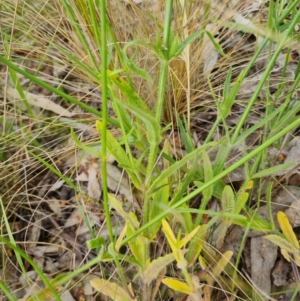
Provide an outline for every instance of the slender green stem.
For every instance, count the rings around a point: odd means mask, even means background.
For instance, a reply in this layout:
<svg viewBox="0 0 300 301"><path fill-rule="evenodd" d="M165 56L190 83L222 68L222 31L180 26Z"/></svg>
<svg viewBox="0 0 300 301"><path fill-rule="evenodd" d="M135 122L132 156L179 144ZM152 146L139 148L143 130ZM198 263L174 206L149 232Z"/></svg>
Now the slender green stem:
<svg viewBox="0 0 300 301"><path fill-rule="evenodd" d="M107 171L107 134L107 119L108 115L107 94L108 85L107 78L107 65L106 32L106 1L102 0L100 3L101 25L101 50L102 72L101 80L102 84L102 124L101 137L102 147L101 151L102 171L102 182L103 198L104 208L106 219L109 237L111 242L115 241L113 233L109 207L108 194Z"/></svg>
<svg viewBox="0 0 300 301"><path fill-rule="evenodd" d="M165 54L167 61L169 58L170 40L171 22L172 14L172 10L173 0L167 0L166 3L166 8L164 22L163 42L163 51Z"/></svg>
<svg viewBox="0 0 300 301"><path fill-rule="evenodd" d="M11 301L17 301L17 300L10 291L5 284L1 281L0 282L0 290L5 293L5 294L8 298Z"/></svg>
<svg viewBox="0 0 300 301"><path fill-rule="evenodd" d="M169 56L170 36L171 25L172 9L173 0L167 0L165 17L164 24L164 29L162 50L164 54L164 58L161 59L161 63L159 83L158 89L157 102L156 107L155 105L156 120L160 123L163 110L163 106L165 97L166 87L166 82L168 71ZM146 188L151 185L152 174L155 166L156 158L158 149L158 145L155 143L150 144L150 149L148 158L148 162L146 179L145 184ZM149 223L149 214L151 206L150 202L152 198L148 195L146 195L143 206L143 218L144 224Z"/></svg>
<svg viewBox="0 0 300 301"><path fill-rule="evenodd" d="M166 8L164 24L163 41L162 50L164 54L164 59L162 59L161 63L159 83L158 90L158 94L157 103L155 108L156 112L156 118L159 123L161 120L162 112L166 89L166 82L168 70L169 55L170 47L170 36L171 26L172 8L173 0L167 0L166 3Z"/></svg>
<svg viewBox="0 0 300 301"><path fill-rule="evenodd" d="M101 74L102 92L102 120L101 139L102 147L101 151L102 171L102 182L103 198L104 208L109 237L111 243L114 243L114 238L113 231L110 214L108 194L107 169L107 129L108 110L107 97L108 93L107 62L107 48L106 44L107 38L107 31L106 6L106 1L102 0L100 3L101 29L101 52L102 70ZM118 270L121 281L124 289L131 295L131 293L127 285L123 270L118 259L114 257L114 261Z"/></svg>
<svg viewBox="0 0 300 301"><path fill-rule="evenodd" d="M156 119L159 123L161 120L161 119L163 108L164 101L165 97L166 87L166 83L168 71L168 61L164 59L163 59L161 63L160 79L159 80L158 92L157 103L155 108L156 112Z"/></svg>
<svg viewBox="0 0 300 301"><path fill-rule="evenodd" d="M278 21L277 20L278 24L282 23L287 16L295 9L296 9L297 5L299 5L299 0L294 0L291 5L286 8L286 9L280 17Z"/></svg>

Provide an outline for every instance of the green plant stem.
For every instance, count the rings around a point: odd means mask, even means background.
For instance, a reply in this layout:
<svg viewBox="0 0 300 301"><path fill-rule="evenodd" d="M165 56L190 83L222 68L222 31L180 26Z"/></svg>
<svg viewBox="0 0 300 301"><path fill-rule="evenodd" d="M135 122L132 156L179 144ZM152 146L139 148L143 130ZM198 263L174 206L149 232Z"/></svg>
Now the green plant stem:
<svg viewBox="0 0 300 301"><path fill-rule="evenodd" d="M164 22L163 42L163 48L164 46L163 52L165 53L167 61L169 58L170 40L171 22L172 14L172 10L173 0L166 0L166 6Z"/></svg>
<svg viewBox="0 0 300 301"><path fill-rule="evenodd" d="M166 8L164 24L163 40L162 51L164 54L164 59L161 60L160 76L159 81L158 91L157 104L155 108L156 112L156 119L159 123L161 120L164 100L166 89L166 81L168 70L169 55L170 47L170 36L171 26L172 8L173 0L167 0L166 3Z"/></svg>
<svg viewBox="0 0 300 301"><path fill-rule="evenodd" d="M278 24L282 23L287 16L295 9L296 9L297 5L299 5L299 0L294 0L291 5L287 7L283 13L279 18L277 22L278 22Z"/></svg>
<svg viewBox="0 0 300 301"><path fill-rule="evenodd" d="M100 3L101 25L101 54L102 68L101 72L102 94L102 121L101 140L102 146L101 150L102 172L102 182L103 198L104 208L106 220L110 242L114 242L114 237L113 233L109 207L108 194L107 171L107 134L107 118L108 114L107 95L108 82L107 79L107 65L106 32L106 1L102 0Z"/></svg>
<svg viewBox="0 0 300 301"><path fill-rule="evenodd" d="M8 298L11 301L17 301L17 300L5 285L1 280L0 282L0 290L5 293L5 294Z"/></svg>
<svg viewBox="0 0 300 301"><path fill-rule="evenodd" d="M110 214L108 194L107 169L107 134L106 136L107 130L108 109L107 98L108 81L107 76L107 48L106 44L107 38L106 34L107 30L106 9L106 1L102 0L100 3L101 25L101 54L102 68L101 72L102 94L102 118L101 141L102 146L101 150L102 172L102 182L103 198L104 208L109 237L112 244L113 248L115 248L114 241L115 243L113 232ZM128 293L131 297L131 293L128 288L125 277L124 278L123 270L117 258L115 258L114 261L118 270L119 274L123 287Z"/></svg>
<svg viewBox="0 0 300 301"><path fill-rule="evenodd" d="M164 22L163 47L164 58L161 59L161 63L159 83L158 88L157 103L155 107L155 113L157 122L160 123L162 115L165 95L166 89L166 82L168 71L169 54L170 34L171 26L172 8L173 0L167 0L165 18ZM148 159L147 173L146 178L145 184L146 190L151 184L152 176L156 160L158 148L158 143L150 143L150 149ZM143 218L144 224L147 224L149 221L150 210L151 204L150 205L151 197L148 195L146 195L143 206ZM146 235L147 237L147 230Z"/></svg>
<svg viewBox="0 0 300 301"><path fill-rule="evenodd" d="M163 218L168 214L172 213L175 209L184 204L201 193L205 189L212 185L226 176L258 154L278 140L291 131L300 125L300 119L297 119L282 130L276 134L271 137L271 138L238 161L233 164L229 167L215 176L214 178L209 181L205 183L200 187L189 194L183 198L175 204L154 218L146 224L144 224L141 228L136 231L130 236L126 237L122 242L122 245L125 245L139 234L145 231L147 228L156 223Z"/></svg>

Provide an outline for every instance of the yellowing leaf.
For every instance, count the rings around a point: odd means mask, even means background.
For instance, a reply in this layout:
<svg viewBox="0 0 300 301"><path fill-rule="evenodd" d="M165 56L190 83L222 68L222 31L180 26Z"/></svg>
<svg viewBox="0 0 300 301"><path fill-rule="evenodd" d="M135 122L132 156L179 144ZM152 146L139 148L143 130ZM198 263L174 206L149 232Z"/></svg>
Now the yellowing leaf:
<svg viewBox="0 0 300 301"><path fill-rule="evenodd" d="M287 217L284 212L280 211L277 214L277 218L281 229L283 233L286 238L295 248L299 250L299 243L291 225Z"/></svg>
<svg viewBox="0 0 300 301"><path fill-rule="evenodd" d="M166 255L158 258L152 261L147 267L143 275L146 282L146 283L150 284L152 280L156 279L159 273L169 264L173 261L175 260L175 258L174 254L168 254Z"/></svg>
<svg viewBox="0 0 300 301"><path fill-rule="evenodd" d="M235 213L240 213L243 208L245 207L245 203L247 202L249 195L249 193L248 192L244 192L240 194L237 199L235 209Z"/></svg>
<svg viewBox="0 0 300 301"><path fill-rule="evenodd" d="M180 241L178 245L179 248L181 248L187 244L196 234L199 231L200 227L201 226L197 226L195 229L181 240Z"/></svg>
<svg viewBox="0 0 300 301"><path fill-rule="evenodd" d="M165 234L169 244L172 249L173 252L178 249L177 244L177 240L171 228L168 223L164 218L162 221L162 225L163 231Z"/></svg>
<svg viewBox="0 0 300 301"><path fill-rule="evenodd" d="M204 242L204 238L206 234L207 230L207 225L205 224L203 225L201 225L200 228L196 234L191 241L189 245L188 251L186 257L186 258L188 262L188 267L191 267L194 263L202 250Z"/></svg>
<svg viewBox="0 0 300 301"><path fill-rule="evenodd" d="M122 241L126 234L127 229L127 225L125 225L118 238L116 242L115 247L116 252L119 252L122 242Z"/></svg>
<svg viewBox="0 0 300 301"><path fill-rule="evenodd" d="M245 189L248 190L249 190L253 188L253 182L254 184L253 180L252 180L248 181L248 182Z"/></svg>
<svg viewBox="0 0 300 301"><path fill-rule="evenodd" d="M297 264L296 265L300 267L300 256L299 252L295 253L293 253L293 256L294 258L291 257L291 253L290 253L286 250L285 249L281 249L281 253L285 259L289 262L293 261Z"/></svg>
<svg viewBox="0 0 300 301"><path fill-rule="evenodd" d="M194 288L189 287L187 284L176 279L172 278L166 278L161 281L170 288L176 291L178 291L187 294L191 294L195 293L195 292Z"/></svg>
<svg viewBox="0 0 300 301"><path fill-rule="evenodd" d="M271 234L272 235L267 235L266 238L267 239L275 244L281 248L281 250L284 250L289 253L294 255L300 252L296 249L287 239L283 238L282 237L277 235ZM283 254L284 256L288 261L291 261Z"/></svg>
<svg viewBox="0 0 300 301"><path fill-rule="evenodd" d="M288 250L283 249L279 250L281 251L281 253L285 259L289 262L291 261L291 258L288 252L286 251Z"/></svg>
<svg viewBox="0 0 300 301"><path fill-rule="evenodd" d="M131 213L126 212L123 208L122 202L115 197L114 195L109 193L108 196L109 202L112 207L120 214L133 229L138 229L139 227L139 223L134 213L129 214Z"/></svg>
<svg viewBox="0 0 300 301"><path fill-rule="evenodd" d="M90 280L90 284L91 284L93 288L115 301L133 301L137 299L132 299L131 297L126 290L119 286L117 283L105 280L105 279L98 278L94 278Z"/></svg>
<svg viewBox="0 0 300 301"><path fill-rule="evenodd" d="M213 270L213 274L215 277L219 277L222 272L223 272L226 265L227 265L231 258L233 254L233 252L231 251L226 251L219 260Z"/></svg>
<svg viewBox="0 0 300 301"><path fill-rule="evenodd" d="M199 262L200 265L203 271L204 270L207 268L207 265L204 259L200 254L198 258Z"/></svg>

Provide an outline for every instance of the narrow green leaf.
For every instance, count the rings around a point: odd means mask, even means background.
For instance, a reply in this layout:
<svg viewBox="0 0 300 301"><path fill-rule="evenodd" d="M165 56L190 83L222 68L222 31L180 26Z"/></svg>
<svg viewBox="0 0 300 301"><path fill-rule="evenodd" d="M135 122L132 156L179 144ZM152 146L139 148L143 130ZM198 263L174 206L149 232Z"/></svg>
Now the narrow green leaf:
<svg viewBox="0 0 300 301"><path fill-rule="evenodd" d="M86 153L91 154L96 157L99 158L101 157L101 149L99 146L98 149L94 147L90 147L83 143L78 139L76 134L75 133L73 128L71 128L71 136L73 140L78 147L86 152Z"/></svg>
<svg viewBox="0 0 300 301"><path fill-rule="evenodd" d="M204 149L202 153L203 164L203 168L204 178L205 182L211 181L213 178L213 170L212 165L208 154ZM203 209L205 208L207 203L211 198L213 194L214 190L214 187L212 186L209 187L203 190L204 203L206 203L204 208Z"/></svg>
<svg viewBox="0 0 300 301"><path fill-rule="evenodd" d="M135 258L139 265L143 273L146 270L148 253L149 240L141 234L131 241L128 244L131 252ZM129 236L133 233L134 233L135 229L131 226L128 223L128 226L126 230L126 235ZM136 218L136 222L138 222L136 216L132 213L131 212L132 218Z"/></svg>
<svg viewBox="0 0 300 301"><path fill-rule="evenodd" d="M146 113L151 114L151 111L145 103L139 96L136 92L121 76L117 74L112 74L111 70L107 70L109 77L113 82L120 90L124 96L125 96L128 103L130 103L138 108L142 110Z"/></svg>
<svg viewBox="0 0 300 301"><path fill-rule="evenodd" d="M187 153L191 153L195 148L191 138L185 129L178 113L175 110L176 118L180 132L180 135L184 145L184 147L187 152Z"/></svg>
<svg viewBox="0 0 300 301"><path fill-rule="evenodd" d="M144 122L147 128L146 134L148 138L150 144L158 144L161 142L160 127L159 123L158 122L153 115L151 111L150 113L149 110L145 110L144 108L139 107L139 105L134 104L127 102L127 103L122 101L118 99L114 99L118 102L118 104L128 109Z"/></svg>
<svg viewBox="0 0 300 301"><path fill-rule="evenodd" d="M177 49L172 55L170 58L171 59L175 58L181 54L184 49L188 44L192 42L203 34L203 32L207 32L204 30L201 30L197 31L188 37L182 42L179 45Z"/></svg>
<svg viewBox="0 0 300 301"><path fill-rule="evenodd" d="M123 166L123 167L127 172L132 182L137 189L141 189L141 181L139 177L138 172L135 167L129 159L127 155L124 150L119 143L116 138L114 138L112 134L108 131L107 130L106 135L107 140L106 142L107 150L112 154L119 164ZM102 124L99 120L97 121L96 122L96 128L100 136L101 134Z"/></svg>
<svg viewBox="0 0 300 301"><path fill-rule="evenodd" d="M169 183L167 178L166 177L162 183L161 182L161 187L157 190L151 195L152 200L151 205L150 216L150 220L158 215L161 211L166 209L168 206L169 199L170 195L170 190ZM154 239L161 226L161 222L159 221L151 226L150 228L149 226L149 237Z"/></svg>
<svg viewBox="0 0 300 301"><path fill-rule="evenodd" d="M222 211L224 212L228 212L233 213L235 208L235 197L232 188L228 185L226 185L223 191L221 201Z"/></svg>
<svg viewBox="0 0 300 301"><path fill-rule="evenodd" d="M268 168L256 173L252 176L250 176L254 179L257 178L261 178L276 174L277 173L289 168L295 166L295 163L293 162L290 162L286 163L278 165Z"/></svg>
<svg viewBox="0 0 300 301"><path fill-rule="evenodd" d="M118 214L124 218L126 222L127 223L134 229L138 229L139 227L139 223L137 220L136 216L132 213L131 214L125 211L123 208L121 201L116 198L113 194L108 194L108 197L110 205L116 210Z"/></svg>
<svg viewBox="0 0 300 301"><path fill-rule="evenodd" d="M129 68L131 70L139 76L144 79L151 83L153 83L153 80L151 76L146 71L141 69L137 67L135 63L131 60L128 60L127 65Z"/></svg>
<svg viewBox="0 0 300 301"><path fill-rule="evenodd" d="M91 239L86 242L88 248L91 249L95 249L100 248L100 247L105 245L106 243L106 242L105 238L101 237L96 237L98 238Z"/></svg>

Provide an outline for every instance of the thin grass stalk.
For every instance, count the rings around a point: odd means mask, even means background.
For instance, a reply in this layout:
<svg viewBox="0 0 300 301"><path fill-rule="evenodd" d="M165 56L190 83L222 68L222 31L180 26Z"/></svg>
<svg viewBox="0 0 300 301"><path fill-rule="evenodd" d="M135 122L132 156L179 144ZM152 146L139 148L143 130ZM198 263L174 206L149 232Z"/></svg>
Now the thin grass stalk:
<svg viewBox="0 0 300 301"><path fill-rule="evenodd" d="M5 293L5 294L10 301L17 301L17 300L10 291L1 280L0 282L0 290Z"/></svg>
<svg viewBox="0 0 300 301"><path fill-rule="evenodd" d="M170 40L171 21L173 0L166 0L166 8L164 24L163 42L162 47L163 47L162 51L165 57L161 58L160 74L158 87L158 91L157 102L155 108L156 119L160 124L162 115L164 101L166 89L166 82L168 71ZM148 164L145 184L146 192L148 186L151 185L152 174L155 165L158 148L157 142L150 145L150 149L148 159ZM150 207L150 203L151 197L146 193L145 200L143 206L143 219L145 225L149 222ZM147 235L147 229L146 231L146 237Z"/></svg>
<svg viewBox="0 0 300 301"><path fill-rule="evenodd" d="M2 213L3 211L3 215L2 220L3 218L4 222L7 232L8 236L11 243L12 244L16 247L17 247L17 245L10 227L9 222L7 217L5 208L1 198L0 199L0 206ZM27 281L28 281L28 277L26 277L27 275L26 270L21 257L19 253L17 252L15 253L17 262L26 280Z"/></svg>
<svg viewBox="0 0 300 301"><path fill-rule="evenodd" d="M279 132L271 137L261 145L252 151L223 171L217 174L214 178L209 181L205 183L200 187L184 197L179 201L154 218L146 224L145 224L131 235L132 236L127 237L123 240L122 245L127 244L130 240L135 238L139 234L143 232L152 225L156 223L163 218L168 214L172 213L174 210L187 202L201 193L205 189L217 182L217 181L222 179L230 173L247 162L254 157L278 140L291 131L299 126L300 126L300 119L297 119Z"/></svg>
<svg viewBox="0 0 300 301"><path fill-rule="evenodd" d="M107 69L107 58L106 39L107 41L106 32L107 23L106 18L106 1L102 0L100 3L100 9L101 31L101 56L102 68L101 72L102 94L102 120L101 141L102 145L101 149L102 173L102 182L103 198L104 208L106 219L109 237L111 243L114 242L114 237L113 233L109 207L108 194L107 169L107 134L106 136L107 128L108 107L107 100L108 88Z"/></svg>
<svg viewBox="0 0 300 301"><path fill-rule="evenodd" d="M74 27L78 37L79 38L81 43L85 50L88 55L89 58L92 63L95 70L98 70L98 67L95 59L91 51L87 41L83 32L79 25L79 23L76 19L74 15L74 10L71 6L67 0L62 0L63 5L67 13L69 18L70 18L71 22Z"/></svg>
<svg viewBox="0 0 300 301"><path fill-rule="evenodd" d="M107 66L107 50L106 46L107 36L107 27L106 10L106 1L102 0L100 3L101 34L101 56L102 68L101 72L102 94L102 118L101 141L101 145L102 177L103 201L104 205L104 209L110 242L113 243L115 242L113 232L110 214L108 195L107 168L107 129L108 105L107 101L108 89ZM123 273L122 267L118 259L115 256L114 261L119 272L119 276L121 280L123 287L129 295L133 297L127 285L125 277ZM112 245L114 249L114 244Z"/></svg>
<svg viewBox="0 0 300 301"><path fill-rule="evenodd" d="M290 6L288 6L281 16L279 18L277 22L279 23L277 24L281 24L287 17L292 11L296 9L297 5L299 5L299 0L294 0Z"/></svg>
<svg viewBox="0 0 300 301"><path fill-rule="evenodd" d="M286 109L284 110L279 114L277 119L280 120L286 112L286 110L290 110L289 109L288 105L290 104L293 93L297 88L300 82L300 72L297 72L296 70L296 76L293 82L293 84L291 88L290 87L290 92L286 97L285 101L283 105L287 106L286 107ZM300 60L299 62L299 67L300 65Z"/></svg>
<svg viewBox="0 0 300 301"><path fill-rule="evenodd" d="M91 29L94 35L96 44L99 50L101 47L101 38L99 34L99 29L98 31L99 24L97 18L95 7L96 4L94 0L88 0L89 12L90 15L92 20L92 29Z"/></svg>

